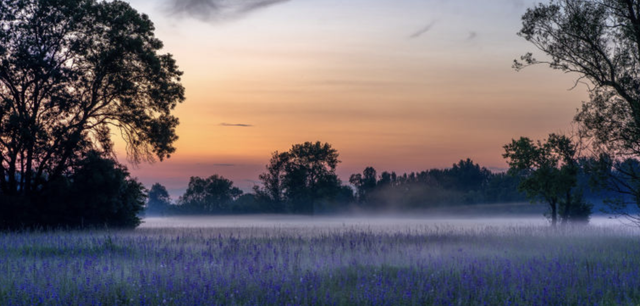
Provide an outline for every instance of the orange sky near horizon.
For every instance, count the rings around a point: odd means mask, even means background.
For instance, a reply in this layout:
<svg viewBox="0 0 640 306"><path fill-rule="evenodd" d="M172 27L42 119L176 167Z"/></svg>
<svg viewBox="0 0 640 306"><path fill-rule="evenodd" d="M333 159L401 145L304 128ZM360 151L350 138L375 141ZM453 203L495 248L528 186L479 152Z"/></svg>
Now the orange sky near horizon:
<svg viewBox="0 0 640 306"><path fill-rule="evenodd" d="M368 165L380 171L406 172L448 167L462 158L470 158L481 165L494 170L505 168L502 145L517 137L543 138L551 132L572 132L571 121L582 101L589 97L581 85L572 90L576 78L539 65L516 73L511 67L513 59L535 48L514 34L520 29L520 16L531 3L527 1L497 0L488 4L467 0L445 2L438 0L396 2L389 0L349 1L290 0L223 21L205 21L187 16L175 17L152 1L137 0L130 3L137 9L149 15L156 25L156 36L165 43L164 51L173 54L184 73L183 81L188 99L174 110L180 121L176 153L166 162L128 167L149 188L155 181L167 186L175 198L186 188L190 176L222 175L247 192L257 181L273 151L287 151L293 144L308 141L328 142L339 151L341 161L337 171L345 182L351 173L361 172ZM415 36L427 24L428 31Z"/></svg>

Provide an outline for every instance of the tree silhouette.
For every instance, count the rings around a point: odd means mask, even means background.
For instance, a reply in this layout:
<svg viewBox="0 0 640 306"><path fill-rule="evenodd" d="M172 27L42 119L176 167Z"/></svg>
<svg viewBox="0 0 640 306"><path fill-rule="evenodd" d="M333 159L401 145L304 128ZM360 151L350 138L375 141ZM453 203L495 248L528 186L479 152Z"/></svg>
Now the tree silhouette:
<svg viewBox="0 0 640 306"><path fill-rule="evenodd" d="M111 134L113 129L123 135L128 155L134 162L165 158L175 151L173 144L177 137L174 131L179 120L170 114L172 109L184 99L184 90L179 82L181 73L171 55L157 54L163 45L154 35L154 26L146 15L140 14L123 1L65 0L5 0L0 3L0 189L4 195L29 195L41 190L43 186L64 176L91 150L108 154L112 152Z"/></svg>
<svg viewBox="0 0 640 306"><path fill-rule="evenodd" d="M140 224L139 214L144 208L146 195L143 185L131 177L126 168L111 158L104 156L99 152L91 151L74 166L71 174L57 179L44 186L37 195L26 198L19 196L0 195L0 199L3 204L0 208L0 229L45 228L59 228L115 227L134 228Z"/></svg>
<svg viewBox="0 0 640 306"><path fill-rule="evenodd" d="M171 203L171 199L166 188L159 183L155 183L151 188L148 193L148 197L147 206L145 212L149 215L164 215L170 207Z"/></svg>
<svg viewBox="0 0 640 306"><path fill-rule="evenodd" d="M112 159L103 157L96 152L91 152L81 162L71 177L70 189L66 200L66 205L74 205L68 210L57 209L57 213L75 215L80 218L80 226L102 226L133 228L141 224L138 215L144 208L146 196L144 186L135 180L130 178L126 167L120 165ZM51 199L45 198L40 202L44 205L51 205ZM59 225L56 219L50 225Z"/></svg>
<svg viewBox="0 0 640 306"><path fill-rule="evenodd" d="M363 208L373 209L424 208L447 205L473 204L486 202L511 201L521 200L520 195L513 191L513 179L494 174L467 158L456 163L447 169L433 169L405 174L399 176L394 172L383 171L378 178L376 169L369 167L365 168L362 174L358 173L350 175L350 182L356 189L357 200ZM504 184L508 190L503 187L498 184ZM502 181L493 182L494 178Z"/></svg>
<svg viewBox="0 0 640 306"><path fill-rule="evenodd" d="M539 141L535 142L525 136L504 146L505 152L504 156L510 166L509 173L522 176L518 189L526 193L527 197L535 202L540 201L545 202L549 207L552 226L556 226L559 216L564 224L571 220L583 220L590 215L591 207L582 200L581 192L577 190L578 160L576 146L570 139L562 135L550 134L546 142Z"/></svg>
<svg viewBox="0 0 640 306"><path fill-rule="evenodd" d="M265 211L276 213L283 213L287 211L286 205L283 192L283 184L282 180L285 173L284 166L288 159L288 154L277 151L273 153L268 165L266 166L267 172L259 175L259 179L263 182L263 186L254 186L254 191L259 202L266 206Z"/></svg>
<svg viewBox="0 0 640 306"><path fill-rule="evenodd" d="M466 160L461 160L446 171L448 176L452 177L452 187L461 191L468 191L472 190L475 191L479 190L486 185L490 177L491 173L489 170L474 163L471 159L467 158Z"/></svg>
<svg viewBox="0 0 640 306"><path fill-rule="evenodd" d="M215 174L205 179L198 177L191 177L189 183L188 187L184 195L180 197L179 204L183 211L194 213L222 213L231 211L230 203L244 193L238 188L233 186L233 182L221 176Z"/></svg>
<svg viewBox="0 0 640 306"><path fill-rule="evenodd" d="M377 181L377 174L376 170L372 167L366 167L362 174L352 174L350 177L349 182L356 187L356 191L357 197L358 202L362 204L367 202L370 197L370 194L376 189Z"/></svg>
<svg viewBox="0 0 640 306"><path fill-rule="evenodd" d="M619 191L624 194L640 194L640 176L628 171L626 160L640 156L640 62L640 0L559 0L546 4L539 4L524 14L522 28L518 34L549 56L550 60L544 61L538 60L530 53L525 54L520 61L515 61L514 67L518 69L534 64L548 64L551 68L579 74L578 82L585 80L589 82L590 101L584 103L575 120L581 124L581 136L592 141L596 154L606 166L614 167L618 173L629 173L626 179L620 181L612 176L606 177L606 185L610 190ZM640 198L636 198L632 202L640 208ZM619 184L623 181L631 181L631 184Z"/></svg>
<svg viewBox="0 0 640 306"><path fill-rule="evenodd" d="M232 212L237 214L254 213L260 213L265 212L263 207L261 207L259 202L254 194L248 193L240 196L235 200L231 209ZM268 212L270 211L265 211Z"/></svg>
<svg viewBox="0 0 640 306"><path fill-rule="evenodd" d="M256 192L260 198L274 206L276 211L286 211L296 213L313 214L316 205L328 201L334 201L338 195L344 195L346 190L341 187L341 182L336 175L335 170L338 163L338 152L327 143L318 142L313 143L309 142L293 145L289 151L282 153L274 152L267 167L267 172L259 175L264 187L255 187Z"/></svg>

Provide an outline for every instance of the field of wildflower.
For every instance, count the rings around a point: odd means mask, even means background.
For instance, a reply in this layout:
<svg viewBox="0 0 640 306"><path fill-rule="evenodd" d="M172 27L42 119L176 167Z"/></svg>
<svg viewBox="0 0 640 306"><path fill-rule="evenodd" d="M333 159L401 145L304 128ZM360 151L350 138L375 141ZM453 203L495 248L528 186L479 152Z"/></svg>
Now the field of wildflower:
<svg viewBox="0 0 640 306"><path fill-rule="evenodd" d="M144 227L131 231L63 231L4 233L0 234L0 305L636 305L640 304L640 230L624 226L587 226L558 229L532 224L489 225L399 224L374 226L362 224L323 227L300 224L267 226L183 227Z"/></svg>

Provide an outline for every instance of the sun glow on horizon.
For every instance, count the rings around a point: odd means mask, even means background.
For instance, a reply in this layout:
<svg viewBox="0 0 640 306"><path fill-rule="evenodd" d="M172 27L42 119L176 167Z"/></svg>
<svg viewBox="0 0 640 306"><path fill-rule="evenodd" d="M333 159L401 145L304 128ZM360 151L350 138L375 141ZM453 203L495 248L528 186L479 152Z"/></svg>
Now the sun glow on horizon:
<svg viewBox="0 0 640 306"><path fill-rule="evenodd" d="M399 3L385 0L348 2L286 1L232 20L213 22L169 16L150 1L138 0L131 4L149 14L157 28L156 34L165 44L164 50L173 54L182 71L187 100L174 111L180 120L176 153L169 160L151 165L141 165L131 171L147 185L171 177L174 186L186 186L189 176L222 174L247 191L256 182L273 152L288 150L293 144L308 141L328 142L340 152L342 179L371 165L382 170L402 172L447 167L461 159L469 158L488 168L504 168L502 145L519 136L542 138L552 132L571 132L571 119L586 96L583 90L568 91L576 76L555 73L546 67L532 67L518 73L511 68L512 60L533 48L514 34L520 29L520 17L526 6L513 5L507 0L481 4L469 0L455 4L433 1ZM198 164L219 165L201 168Z"/></svg>

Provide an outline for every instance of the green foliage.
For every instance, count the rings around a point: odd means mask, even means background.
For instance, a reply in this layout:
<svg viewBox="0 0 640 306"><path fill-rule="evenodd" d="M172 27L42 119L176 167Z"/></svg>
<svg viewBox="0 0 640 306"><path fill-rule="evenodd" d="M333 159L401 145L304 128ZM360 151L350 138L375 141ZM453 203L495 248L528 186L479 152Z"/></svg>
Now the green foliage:
<svg viewBox="0 0 640 306"><path fill-rule="evenodd" d="M185 193L179 200L179 204L177 209L183 212L196 213L220 213L227 212L231 210L230 206L233 200L237 199L243 192L236 187L233 187L233 182L221 176L215 174L205 179L198 177L191 177L188 187Z"/></svg>
<svg viewBox="0 0 640 306"><path fill-rule="evenodd" d="M470 158L459 162L446 169L432 169L415 173L398 175L394 172L390 173L385 171L377 177L375 168L367 167L362 174L351 174L350 183L356 187L356 193L358 204L364 209L399 209L426 208L440 206L485 203L510 202L522 200L522 196L516 191L513 183L516 179L500 174L493 174L487 169L476 164Z"/></svg>
<svg viewBox="0 0 640 306"><path fill-rule="evenodd" d="M579 167L576 146L569 138L563 135L550 134L548 140L544 142L539 141L535 143L527 137L522 137L504 146L505 152L503 156L507 161L510 167L509 171L510 175L519 175L521 179L518 188L525 193L532 202L543 202L549 205L549 214L553 225L555 226L559 215L564 223L574 219L588 219L591 209L589 205L584 203L581 192L576 192Z"/></svg>
<svg viewBox="0 0 640 306"><path fill-rule="evenodd" d="M344 196L344 190L335 172L336 167L339 162L337 150L333 149L329 143L313 142L293 145L289 151L282 153L274 152L267 167L267 172L260 175L260 179L263 183L263 188L256 187L255 191L260 200L265 202L273 212L287 212L313 214L317 204L321 202L330 203Z"/></svg>
<svg viewBox="0 0 640 306"><path fill-rule="evenodd" d="M467 158L466 160L461 160L456 164L453 165L447 172L447 177L455 178L451 183L451 187L457 190L462 191L474 190L475 191L479 190L487 184L491 174L490 171L485 168L481 168L478 164L474 164L471 159Z"/></svg>
<svg viewBox="0 0 640 306"><path fill-rule="evenodd" d="M546 4L539 4L529 9L522 17L523 23L522 28L518 34L548 56L551 60L545 61L536 60L531 52L521 57L521 61L516 61L514 67L518 69L535 64L547 64L553 69L579 74L577 83L587 79L590 100L584 103L575 118L580 126L580 136L592 144L593 152L604 162L600 164L611 168L599 172L602 187L619 194L608 203L618 203L609 207L616 214L628 215L631 207L640 208L640 198L630 200L634 194L640 194L640 177L634 172L629 172L625 164L628 159L640 157L640 78L638 74L640 68L640 0L556 0ZM640 217L636 216L634 221L640 221Z"/></svg>
<svg viewBox="0 0 640 306"><path fill-rule="evenodd" d="M377 183L377 174L376 170L372 167L368 167L364 169L363 174L351 174L349 181L352 185L356 187L356 191L357 199L360 204L365 203L369 201L371 197L371 193L375 190Z"/></svg>
<svg viewBox="0 0 640 306"><path fill-rule="evenodd" d="M244 194L238 197L233 203L231 207L231 212L236 214L255 213L263 212L263 208L257 200L255 194Z"/></svg>
<svg viewBox="0 0 640 306"><path fill-rule="evenodd" d="M492 173L486 187L484 189L484 199L486 203L505 203L522 201L523 195L517 190L520 183L519 177L510 175L506 173Z"/></svg>

